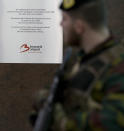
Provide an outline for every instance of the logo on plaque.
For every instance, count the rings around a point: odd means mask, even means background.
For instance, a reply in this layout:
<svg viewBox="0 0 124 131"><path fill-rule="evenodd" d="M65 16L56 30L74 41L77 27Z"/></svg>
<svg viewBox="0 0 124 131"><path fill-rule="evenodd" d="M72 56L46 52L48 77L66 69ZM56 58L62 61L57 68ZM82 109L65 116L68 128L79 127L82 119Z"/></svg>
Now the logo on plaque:
<svg viewBox="0 0 124 131"><path fill-rule="evenodd" d="M23 44L20 48L21 52L20 50L20 53L26 52L30 50L30 48L27 44Z"/></svg>

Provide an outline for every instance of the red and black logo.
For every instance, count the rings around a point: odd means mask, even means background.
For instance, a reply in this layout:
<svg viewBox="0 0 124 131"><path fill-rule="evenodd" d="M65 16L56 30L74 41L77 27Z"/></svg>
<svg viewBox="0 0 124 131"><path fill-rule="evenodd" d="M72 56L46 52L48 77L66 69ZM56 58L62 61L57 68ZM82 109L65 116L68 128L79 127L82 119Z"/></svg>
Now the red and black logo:
<svg viewBox="0 0 124 131"><path fill-rule="evenodd" d="M30 50L30 48L27 44L23 44L20 48L21 52L20 53L26 52Z"/></svg>

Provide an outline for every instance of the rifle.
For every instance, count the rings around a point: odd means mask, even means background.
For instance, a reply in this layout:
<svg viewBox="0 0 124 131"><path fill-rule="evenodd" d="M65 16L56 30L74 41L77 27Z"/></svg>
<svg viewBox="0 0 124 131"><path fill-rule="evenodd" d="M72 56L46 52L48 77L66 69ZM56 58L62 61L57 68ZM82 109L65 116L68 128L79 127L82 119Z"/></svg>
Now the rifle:
<svg viewBox="0 0 124 131"><path fill-rule="evenodd" d="M63 88L61 85L62 81L62 79L64 72L65 69L68 61L69 60L72 53L72 49L70 48L69 47L66 51L65 55L66 53L66 55L64 59L63 63L60 67L55 76L53 80L53 82L50 89L51 89L50 94L47 99L43 109L40 110L34 127L34 131L48 131L50 126L52 122L52 117L53 119L52 115L54 110L54 105L55 107L56 102L59 102L62 96L62 93L64 89Z"/></svg>

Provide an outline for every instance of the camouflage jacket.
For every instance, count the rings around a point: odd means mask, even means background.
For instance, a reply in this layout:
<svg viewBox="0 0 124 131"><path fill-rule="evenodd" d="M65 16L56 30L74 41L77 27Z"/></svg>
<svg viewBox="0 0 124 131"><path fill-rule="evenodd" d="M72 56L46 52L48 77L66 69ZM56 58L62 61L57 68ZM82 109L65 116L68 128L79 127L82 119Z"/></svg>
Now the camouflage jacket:
<svg viewBox="0 0 124 131"><path fill-rule="evenodd" d="M80 51L73 61L69 61L69 70L67 70L65 74L65 78L68 82L67 84L69 87L65 92L64 104L56 104L56 107L53 128L54 131L104 131L102 130L111 131L122 131L124 128L124 52L123 45L119 44L111 38L95 49L89 54L84 54L83 51Z"/></svg>

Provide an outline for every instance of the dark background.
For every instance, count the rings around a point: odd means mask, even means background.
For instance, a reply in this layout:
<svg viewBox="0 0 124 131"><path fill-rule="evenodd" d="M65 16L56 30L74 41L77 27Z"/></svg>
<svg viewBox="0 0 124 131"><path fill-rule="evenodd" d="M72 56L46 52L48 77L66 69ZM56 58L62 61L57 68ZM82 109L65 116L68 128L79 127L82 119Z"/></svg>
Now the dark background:
<svg viewBox="0 0 124 131"><path fill-rule="evenodd" d="M49 64L51 65L45 64L0 64L0 131L32 131L32 129L28 121L28 115L32 108L31 107L33 99L33 94L39 90L39 89L44 87L46 84L50 84L52 81L52 77L53 77L56 70L59 65L55 64ZM120 41L123 39L124 31L124 14L123 16L124 8L124 0L106 0L108 8L109 14L108 12L109 24L115 35Z"/></svg>

